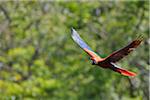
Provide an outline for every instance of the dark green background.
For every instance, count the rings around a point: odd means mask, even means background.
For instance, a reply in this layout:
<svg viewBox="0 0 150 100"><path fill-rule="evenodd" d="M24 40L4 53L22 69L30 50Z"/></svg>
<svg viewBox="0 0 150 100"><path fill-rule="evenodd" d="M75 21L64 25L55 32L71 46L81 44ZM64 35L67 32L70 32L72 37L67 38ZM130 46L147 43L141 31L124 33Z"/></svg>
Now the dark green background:
<svg viewBox="0 0 150 100"><path fill-rule="evenodd" d="M8 1L6 2L0 0L0 99L3 100L72 100L149 100L148 82L149 64L150 62L148 56L148 46L150 42L148 38L149 28L149 2L147 1L112 1L86 1L82 2L68 1L42 1ZM71 38L71 34L70 31L71 27L74 27L91 48L103 57L105 57L114 51L119 49L126 45L141 34L144 36L144 40L138 48L128 56L119 62L118 65L129 70L137 73L137 76L133 78L123 76L110 70L106 70L95 66L92 66L86 53L75 44Z"/></svg>

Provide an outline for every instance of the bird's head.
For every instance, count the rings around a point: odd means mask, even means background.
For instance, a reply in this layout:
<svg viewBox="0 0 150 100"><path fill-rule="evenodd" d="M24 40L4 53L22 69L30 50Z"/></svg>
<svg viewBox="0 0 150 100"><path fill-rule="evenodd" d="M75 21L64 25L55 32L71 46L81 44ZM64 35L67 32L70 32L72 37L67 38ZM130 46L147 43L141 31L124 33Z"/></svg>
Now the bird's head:
<svg viewBox="0 0 150 100"><path fill-rule="evenodd" d="M92 64L93 65L94 65L98 64L98 60L97 62L94 58L91 58Z"/></svg>
<svg viewBox="0 0 150 100"><path fill-rule="evenodd" d="M94 65L98 64L96 61L92 60L92 65Z"/></svg>

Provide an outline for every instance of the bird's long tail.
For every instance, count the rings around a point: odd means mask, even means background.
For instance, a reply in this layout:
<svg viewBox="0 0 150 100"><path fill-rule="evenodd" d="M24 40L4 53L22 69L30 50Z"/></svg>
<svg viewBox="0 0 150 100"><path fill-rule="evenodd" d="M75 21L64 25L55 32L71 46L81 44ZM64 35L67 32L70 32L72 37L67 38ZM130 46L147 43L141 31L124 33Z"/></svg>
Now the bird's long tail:
<svg viewBox="0 0 150 100"><path fill-rule="evenodd" d="M136 76L136 73L126 70L117 66L116 64L112 63L111 62L112 65L110 69L112 69L114 71L126 76Z"/></svg>

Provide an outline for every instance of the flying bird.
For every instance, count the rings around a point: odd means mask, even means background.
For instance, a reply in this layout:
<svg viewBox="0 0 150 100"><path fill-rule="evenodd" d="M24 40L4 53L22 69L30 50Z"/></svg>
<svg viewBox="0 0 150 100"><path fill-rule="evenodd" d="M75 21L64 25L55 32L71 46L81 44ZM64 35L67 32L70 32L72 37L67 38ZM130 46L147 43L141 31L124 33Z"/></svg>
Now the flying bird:
<svg viewBox="0 0 150 100"><path fill-rule="evenodd" d="M139 46L143 39L143 37L140 37L132 41L131 43L119 50L114 52L105 58L102 58L91 49L83 40L79 35L76 30L72 28L71 31L72 34L71 35L74 41L89 55L91 60L92 60L92 65L97 65L103 68L111 69L112 70L121 74L125 76L136 76L136 73L132 72L122 68L117 65L116 66L116 62L117 62L126 56L136 48Z"/></svg>

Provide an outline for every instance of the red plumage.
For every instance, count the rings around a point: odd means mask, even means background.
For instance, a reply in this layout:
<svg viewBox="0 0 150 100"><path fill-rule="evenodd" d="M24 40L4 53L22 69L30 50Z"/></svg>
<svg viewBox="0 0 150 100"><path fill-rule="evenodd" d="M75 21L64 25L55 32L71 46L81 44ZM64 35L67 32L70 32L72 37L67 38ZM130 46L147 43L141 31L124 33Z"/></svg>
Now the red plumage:
<svg viewBox="0 0 150 100"><path fill-rule="evenodd" d="M92 61L93 61L92 63L93 65L97 65L103 68L108 68L123 75L128 76L135 76L137 75L133 72L126 70L122 68L121 68L115 64L117 62L126 56L136 48L139 46L143 39L143 37L140 37L131 42L130 44L119 50L115 52L114 52L107 57L106 58L102 58L99 56L94 52L92 50L81 38L77 32L73 29L71 30L72 34L72 37L75 42L90 56Z"/></svg>

